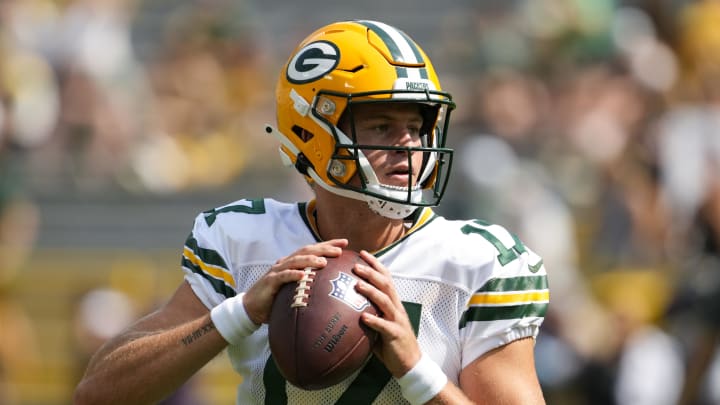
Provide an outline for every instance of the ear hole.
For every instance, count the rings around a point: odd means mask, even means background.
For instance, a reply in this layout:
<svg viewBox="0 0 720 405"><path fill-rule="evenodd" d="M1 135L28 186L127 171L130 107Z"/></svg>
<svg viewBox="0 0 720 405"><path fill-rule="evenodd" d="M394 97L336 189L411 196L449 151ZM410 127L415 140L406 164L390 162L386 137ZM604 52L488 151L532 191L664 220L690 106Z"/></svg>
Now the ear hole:
<svg viewBox="0 0 720 405"><path fill-rule="evenodd" d="M314 134L296 125L292 127L292 129L293 133L300 139L304 142L307 142L314 137Z"/></svg>

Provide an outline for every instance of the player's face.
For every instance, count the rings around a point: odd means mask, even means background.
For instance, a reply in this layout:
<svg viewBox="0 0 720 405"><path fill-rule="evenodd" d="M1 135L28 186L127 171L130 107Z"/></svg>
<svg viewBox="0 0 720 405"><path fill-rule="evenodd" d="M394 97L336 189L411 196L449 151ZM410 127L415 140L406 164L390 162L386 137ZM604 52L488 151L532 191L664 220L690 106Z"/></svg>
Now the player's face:
<svg viewBox="0 0 720 405"><path fill-rule="evenodd" d="M361 145L370 145L400 147L417 147L422 146L420 135L423 120L418 104L396 103L379 103L377 104L361 104L353 106L353 114L355 125L356 142ZM411 164L408 158L408 152L404 150L372 150L366 149L362 151L374 169L380 183L390 185L405 187L409 184L414 185L419 175L422 163L422 152L413 152L411 158ZM342 130L349 135L351 130L350 125L341 125Z"/></svg>

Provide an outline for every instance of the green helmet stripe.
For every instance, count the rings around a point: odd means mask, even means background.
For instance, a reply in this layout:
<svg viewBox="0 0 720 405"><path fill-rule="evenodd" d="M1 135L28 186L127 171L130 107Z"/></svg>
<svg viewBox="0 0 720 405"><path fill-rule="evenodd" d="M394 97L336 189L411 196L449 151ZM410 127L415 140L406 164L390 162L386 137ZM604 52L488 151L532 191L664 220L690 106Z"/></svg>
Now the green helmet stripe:
<svg viewBox="0 0 720 405"><path fill-rule="evenodd" d="M393 59L399 62L420 63L424 63L424 59L420 50L416 43L406 34L402 31L383 23L365 20L359 20L358 23L370 29L378 35L384 42L393 55Z"/></svg>
<svg viewBox="0 0 720 405"><path fill-rule="evenodd" d="M402 63L425 64L425 61L419 48L415 42L405 33L390 26L379 22L364 20L359 20L358 23L368 28L377 34L383 41L390 52L394 62ZM428 79L428 74L425 67L413 69L413 75L417 74L422 79ZM403 78L407 78L411 77L409 69L401 70L401 68L397 68L398 77Z"/></svg>

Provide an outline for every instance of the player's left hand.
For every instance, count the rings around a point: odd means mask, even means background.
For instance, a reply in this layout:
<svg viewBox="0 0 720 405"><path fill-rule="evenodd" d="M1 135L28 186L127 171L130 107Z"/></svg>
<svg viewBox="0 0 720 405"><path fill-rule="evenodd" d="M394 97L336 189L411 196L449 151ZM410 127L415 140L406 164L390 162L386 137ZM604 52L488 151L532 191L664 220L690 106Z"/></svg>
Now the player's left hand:
<svg viewBox="0 0 720 405"><path fill-rule="evenodd" d="M365 324L380 333L380 338L374 350L374 354L382 361L395 378L400 377L409 371L419 360L421 356L421 351L406 311L394 286L389 270L372 255L364 250L359 253L370 266L356 263L355 272L362 279L356 286L357 291L362 294L376 305L382 315L376 316L366 312L362 314L362 319Z"/></svg>

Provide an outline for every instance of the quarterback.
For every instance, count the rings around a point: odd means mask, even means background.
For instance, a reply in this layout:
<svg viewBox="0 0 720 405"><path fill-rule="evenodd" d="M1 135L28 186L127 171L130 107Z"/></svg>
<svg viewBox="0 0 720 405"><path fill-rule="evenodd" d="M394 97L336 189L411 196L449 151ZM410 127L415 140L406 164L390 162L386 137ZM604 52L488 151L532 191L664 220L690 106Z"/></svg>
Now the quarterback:
<svg viewBox="0 0 720 405"><path fill-rule="evenodd" d="M181 254L184 281L166 304L105 344L93 357L75 393L75 404L151 404L170 394L222 350L227 350L234 369L244 377L237 391L237 404L544 404L535 369L533 347L550 299L543 260L504 227L479 220L449 220L434 212L445 191L454 152L445 146L450 114L456 104L443 89L426 53L402 31L378 21L357 20L333 23L315 31L297 46L280 73L276 91L277 123L264 129L279 140L281 159L304 176L316 196L310 201L290 203L249 197L198 214ZM268 343L267 323L273 299L282 284L299 281L308 267L322 270L327 258L339 256L343 247L358 251L368 265L356 264L357 291L375 304L381 315L363 314L362 322L380 334L371 359L358 371L340 383L320 390L305 391L286 382L274 366Z"/></svg>

